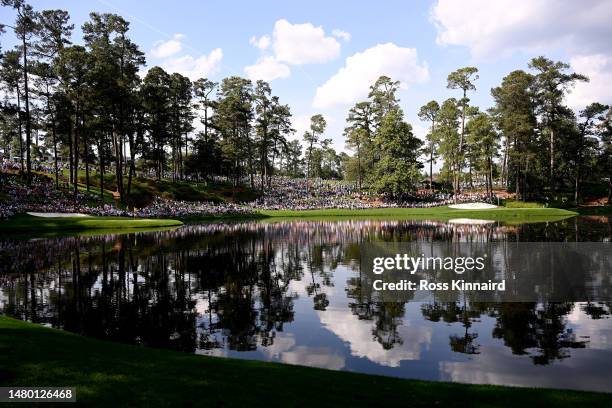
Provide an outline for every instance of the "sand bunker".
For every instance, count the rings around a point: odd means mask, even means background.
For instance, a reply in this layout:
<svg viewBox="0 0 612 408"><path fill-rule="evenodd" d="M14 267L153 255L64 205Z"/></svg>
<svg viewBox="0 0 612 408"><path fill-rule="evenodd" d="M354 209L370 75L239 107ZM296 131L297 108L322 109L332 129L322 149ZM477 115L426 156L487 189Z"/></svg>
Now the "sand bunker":
<svg viewBox="0 0 612 408"><path fill-rule="evenodd" d="M80 213L53 213L31 212L27 212L27 214L32 216L39 217L45 217L49 218L54 217L87 217L88 215Z"/></svg>
<svg viewBox="0 0 612 408"><path fill-rule="evenodd" d="M476 203L471 203L453 204L448 206L449 208L458 209L468 210L487 209L497 208L497 206L492 204L478 202Z"/></svg>
<svg viewBox="0 0 612 408"><path fill-rule="evenodd" d="M471 225L484 225L493 223L496 221L490 220L477 219L461 218L454 218L456 219L452 219L448 220L448 223L452 224Z"/></svg>

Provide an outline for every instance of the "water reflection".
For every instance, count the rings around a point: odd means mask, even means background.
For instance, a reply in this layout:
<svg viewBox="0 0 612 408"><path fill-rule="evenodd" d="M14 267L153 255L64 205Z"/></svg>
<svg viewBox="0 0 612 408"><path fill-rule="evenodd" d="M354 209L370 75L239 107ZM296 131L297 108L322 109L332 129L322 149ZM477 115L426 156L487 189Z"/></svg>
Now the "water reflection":
<svg viewBox="0 0 612 408"><path fill-rule="evenodd" d="M524 241L609 241L612 234L612 222L606 217L582 217L554 223L521 225L467 225L428 221L379 221L248 223L193 225L171 231L88 237L69 237L28 241L0 240L0 310L6 314L98 338L205 354L267 360L415 378L524 385L535 385L612 391L605 379L612 375L612 305L608 303L479 303L468 300L395 303L386 302L365 286L359 262L362 242L448 241L473 242Z"/></svg>

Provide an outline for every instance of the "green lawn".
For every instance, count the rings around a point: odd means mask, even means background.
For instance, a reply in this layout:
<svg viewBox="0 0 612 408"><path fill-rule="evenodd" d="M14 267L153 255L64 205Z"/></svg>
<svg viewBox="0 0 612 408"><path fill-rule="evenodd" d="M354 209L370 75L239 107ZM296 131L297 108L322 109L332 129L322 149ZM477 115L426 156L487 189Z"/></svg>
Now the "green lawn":
<svg viewBox="0 0 612 408"><path fill-rule="evenodd" d="M259 193L247 187L233 187L227 184L198 183L183 181L174 181L166 179L158 180L150 178L133 178L130 197L132 203L137 207L143 207L151 203L155 197L162 197L175 200L222 202L226 201L239 202L251 201L258 197ZM104 178L105 194L110 194L110 202L113 202L112 191L116 190L116 180L114 174L106 173ZM93 171L90 174L90 191L93 187L99 196L100 174ZM79 184L85 187L86 178L84 170L79 170L78 176ZM69 177L69 172L66 168L62 173L62 178L66 181Z"/></svg>
<svg viewBox="0 0 612 408"><path fill-rule="evenodd" d="M260 213L269 217L281 217L285 218L300 217L312 217L316 218L323 217L374 217L402 219L416 219L447 220L455 218L466 218L513 222L538 222L559 220L577 215L577 212L554 208L511 208L501 207L492 209L472 210L466 210L452 209L446 206L427 208L387 208L359 209L355 210L345 209L307 210L302 211L286 210L265 210Z"/></svg>
<svg viewBox="0 0 612 408"><path fill-rule="evenodd" d="M71 231L94 230L119 230L141 228L173 227L182 225L181 221L169 219L154 219L119 217L98 217L94 216L82 217L36 217L25 214L21 214L13 217L5 221L0 221L0 233L42 232L53 231Z"/></svg>
<svg viewBox="0 0 612 408"><path fill-rule="evenodd" d="M118 344L87 338L0 316L0 386L76 386L78 404L93 407L121 406L140 407L222 406L243 407L331 406L364 407L386 406L393 407L524 407L541 406L572 407L587 406L591 408L612 406L612 394L579 392L573 391L458 384L407 380L262 362L210 357Z"/></svg>
<svg viewBox="0 0 612 408"><path fill-rule="evenodd" d="M350 210L336 209L293 211L295 210L265 210L253 215L232 215L212 217L187 217L181 220L165 219L143 219L124 217L65 217L51 218L35 217L23 214L15 216L8 220L0 222L0 233L14 232L18 233L35 232L101 230L118 230L134 228L147 228L170 227L182 225L182 221L189 222L202 222L245 219L266 219L270 221L276 221L301 219L308 220L340 220L350 218L437 220L444 221L455 218L466 218L490 220L507 222L511 224L537 222L553 222L577 215L577 213L567 210L551 208L501 208L478 210L458 210L445 207L435 207L431 208L386 208Z"/></svg>
<svg viewBox="0 0 612 408"><path fill-rule="evenodd" d="M507 200L502 200L503 206L509 208L543 208L545 204L538 202L520 201L516 200L506 199Z"/></svg>

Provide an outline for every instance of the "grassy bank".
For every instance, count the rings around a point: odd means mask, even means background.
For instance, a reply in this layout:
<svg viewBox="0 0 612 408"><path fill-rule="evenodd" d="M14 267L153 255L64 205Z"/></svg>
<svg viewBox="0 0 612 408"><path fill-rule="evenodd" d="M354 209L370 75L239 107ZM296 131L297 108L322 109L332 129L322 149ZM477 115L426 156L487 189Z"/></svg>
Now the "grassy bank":
<svg viewBox="0 0 612 408"><path fill-rule="evenodd" d="M507 407L540 406L573 407L577 406L608 407L612 405L612 394L443 383L407 380L261 362L209 357L118 344L91 339L0 316L0 385L5 386L76 386L78 405L95 406L247 406L251 407L290 406L397 406Z"/></svg>
<svg viewBox="0 0 612 408"><path fill-rule="evenodd" d="M247 187L233 187L228 184L204 183L198 183L183 181L174 181L166 179L158 180L151 178L138 177L132 180L130 200L137 207L142 207L151 203L155 197L161 197L169 199L185 201L207 201L219 203L228 201L233 202L245 202L254 200L258 197L259 193ZM109 192L118 190L114 174L106 173L104 179L104 186ZM99 173L93 171L90 175L90 190L99 193L100 178ZM79 170L78 179L82 186L85 187L86 178L84 170ZM62 172L63 180L68 180L69 174L67 169Z"/></svg>
<svg viewBox="0 0 612 408"><path fill-rule="evenodd" d="M456 218L463 218L480 219L506 222L512 224L520 223L549 222L558 221L578 214L574 212L562 209L548 208L508 208L502 207L493 209L473 210L459 210L446 207L435 207L431 208L387 208L359 209L355 210L343 209L305 210L301 211L291 210L267 210L251 215L231 215L192 217L186 217L179 220L169 219L143 219L124 217L59 217L55 218L35 217L23 214L0 222L0 233L19 233L38 232L36 233L71 231L75 232L89 230L122 230L138 228L155 228L179 226L184 223L263 219L270 221L297 220L341 220L362 218L420 220L434 220L445 221Z"/></svg>
<svg viewBox="0 0 612 408"><path fill-rule="evenodd" d="M121 217L98 217L94 216L82 217L36 217L25 214L21 214L4 221L0 221L0 233L44 232L51 231L72 231L95 230L120 230L142 228L147 228L170 227L183 225L181 221L169 219L152 219Z"/></svg>
<svg viewBox="0 0 612 408"><path fill-rule="evenodd" d="M577 212L554 208L511 208L501 207L492 209L472 210L465 210L453 209L446 206L427 208L383 208L361 209L354 210L346 209L305 210L301 211L289 210L270 210L260 211L264 215L270 217L295 218L318 217L374 217L403 219L416 219L447 220L455 218L466 218L514 222L539 222L549 220L557 220L577 215Z"/></svg>

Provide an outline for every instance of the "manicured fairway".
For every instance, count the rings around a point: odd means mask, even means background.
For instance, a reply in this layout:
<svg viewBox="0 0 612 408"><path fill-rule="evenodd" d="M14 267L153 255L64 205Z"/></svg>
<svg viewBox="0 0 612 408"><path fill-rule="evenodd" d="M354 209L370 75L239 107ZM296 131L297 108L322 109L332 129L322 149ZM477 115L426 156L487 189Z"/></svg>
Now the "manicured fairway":
<svg viewBox="0 0 612 408"><path fill-rule="evenodd" d="M152 219L121 217L57 217L49 218L32 216L23 214L15 216L5 221L0 221L0 233L44 232L49 231L71 231L94 230L116 230L138 228L153 228L178 226L183 225L181 221L169 219Z"/></svg>
<svg viewBox="0 0 612 408"><path fill-rule="evenodd" d="M593 393L544 389L515 388L481 385L468 385L408 380L253 361L210 357L118 344L87 338L0 316L0 386L76 386L78 405L101 407L143 406L152 407L203 406L261 407L318 406L374 407L378 406L403 407L531 407L536 406L575 407L587 406L591 408L612 406L612 394Z"/></svg>
<svg viewBox="0 0 612 408"><path fill-rule="evenodd" d="M554 208L512 208L500 207L492 209L468 210L451 209L447 206L426 208L383 208L361 209L332 209L295 211L297 210L267 210L261 211L262 214L271 217L282 217L286 218L295 217L372 217L418 219L445 220L456 218L467 218L515 222L537 222L558 220L577 215L577 212Z"/></svg>
<svg viewBox="0 0 612 408"><path fill-rule="evenodd" d="M456 218L465 218L500 221L511 223L546 222L558 221L578 214L576 212L554 208L511 208L501 207L493 209L471 210L459 210L444 206L428 208L383 208L361 209L287 210L264 210L252 215L239 215L192 217L185 217L182 221L170 219L143 219L124 217L68 217L46 218L23 215L15 216L8 220L0 221L0 233L44 232L59 231L108 230L116 230L136 228L151 228L181 226L183 222L202 222L220 220L259 219L268 219L272 221L277 221L285 219L322 219L326 220L356 218L411 219L420 220L439 220L444 221Z"/></svg>

